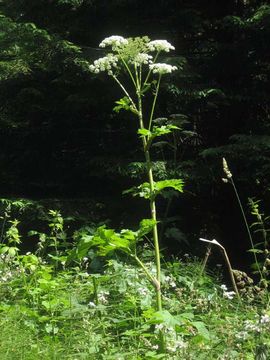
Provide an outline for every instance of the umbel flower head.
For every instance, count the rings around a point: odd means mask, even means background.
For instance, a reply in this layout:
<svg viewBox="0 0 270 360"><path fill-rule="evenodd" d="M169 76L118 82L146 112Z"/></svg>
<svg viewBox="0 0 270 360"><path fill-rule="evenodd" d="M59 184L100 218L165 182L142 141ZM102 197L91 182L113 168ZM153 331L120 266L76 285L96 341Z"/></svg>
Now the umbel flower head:
<svg viewBox="0 0 270 360"><path fill-rule="evenodd" d="M88 67L90 71L97 74L103 71L107 72L110 75L117 75L114 71L117 67L117 64L124 63L126 68L128 63L129 64L135 65L135 68L148 65L150 70L161 75L170 73L178 69L176 68L178 67L163 63L153 63L153 56L148 53L151 52L157 52L158 55L161 51L168 52L175 49L167 40L158 40L150 41L149 37L133 38L129 38L127 39L121 36L114 35L104 39L99 45L100 48L110 47L113 53L99 59L95 60L93 64Z"/></svg>
<svg viewBox="0 0 270 360"><path fill-rule="evenodd" d="M149 65L149 68L154 72L152 73L157 73L161 75L165 74L172 73L172 71L178 70L176 66L174 66L164 63L156 63L154 64Z"/></svg>
<svg viewBox="0 0 270 360"><path fill-rule="evenodd" d="M93 65L90 65L89 67L90 71L96 73L96 74L101 72L103 71L107 71L109 75L112 75L112 69L117 67L118 57L112 54L108 54L107 56L100 58L94 61Z"/></svg>
<svg viewBox="0 0 270 360"><path fill-rule="evenodd" d="M171 50L175 50L174 46L173 46L166 40L153 40L155 41L150 41L147 45L149 51L158 51L158 52L162 51L169 52Z"/></svg>
<svg viewBox="0 0 270 360"><path fill-rule="evenodd" d="M108 37L103 40L99 45L99 47L104 48L108 46L111 46L113 51L117 51L120 48L124 46L122 45L126 45L128 44L128 40L121 36L114 35L109 37Z"/></svg>

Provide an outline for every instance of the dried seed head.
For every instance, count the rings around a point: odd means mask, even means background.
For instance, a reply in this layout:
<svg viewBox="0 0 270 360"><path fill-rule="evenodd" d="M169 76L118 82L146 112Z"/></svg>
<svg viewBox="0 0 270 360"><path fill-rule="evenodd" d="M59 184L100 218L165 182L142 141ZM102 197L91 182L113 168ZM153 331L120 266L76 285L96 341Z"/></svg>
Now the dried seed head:
<svg viewBox="0 0 270 360"><path fill-rule="evenodd" d="M223 170L225 174L228 179L232 178L232 174L229 169L227 162L225 158L223 158Z"/></svg>

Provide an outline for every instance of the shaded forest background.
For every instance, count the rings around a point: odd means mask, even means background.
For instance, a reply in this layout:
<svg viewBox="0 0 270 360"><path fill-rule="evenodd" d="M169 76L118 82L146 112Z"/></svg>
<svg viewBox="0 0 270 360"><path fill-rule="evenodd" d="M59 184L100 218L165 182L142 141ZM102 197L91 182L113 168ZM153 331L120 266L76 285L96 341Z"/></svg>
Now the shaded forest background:
<svg viewBox="0 0 270 360"><path fill-rule="evenodd" d="M185 180L185 193L171 201L162 198L158 204L160 216L164 220L163 247L175 254L183 247L187 250L199 248L198 237L216 238L229 247L235 265L248 262L248 256L245 252L249 246L242 218L231 186L223 183L222 157L226 158L245 206L249 196L263 200L264 211L269 214L270 152L270 6L267 1L243 0L188 0L146 0L1 0L0 5L0 187L2 197L52 198L81 200L81 207L85 207L85 199L91 199L90 214L96 219L109 218L114 227L133 226L143 217L147 217L147 207L142 200L137 201L121 195L123 190L141 182L144 177L143 156L136 134L136 125L131 115L113 113L114 102L122 96L117 87L106 77L96 77L88 71L88 63L104 54L97 46L106 36L115 35L131 37L148 35L151 39L167 39L177 48L169 60L182 69L163 81L156 117L179 115L184 129L174 137L168 137L163 145L154 148L155 172L160 179L181 177Z"/></svg>

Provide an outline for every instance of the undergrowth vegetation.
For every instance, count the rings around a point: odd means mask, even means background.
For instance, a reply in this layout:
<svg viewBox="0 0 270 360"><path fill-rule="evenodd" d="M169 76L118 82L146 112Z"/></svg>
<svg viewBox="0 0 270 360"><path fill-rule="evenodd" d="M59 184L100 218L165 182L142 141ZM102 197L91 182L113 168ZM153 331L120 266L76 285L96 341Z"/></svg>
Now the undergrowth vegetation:
<svg viewBox="0 0 270 360"><path fill-rule="evenodd" d="M173 258L168 261L162 257L161 287L163 294L163 311L156 311L156 297L155 290L142 269L134 259L124 253L113 253L105 257L98 254L93 249L80 259L74 257L74 249L78 252L80 239L89 240L94 229L85 226L74 232L71 240L68 227L60 212L50 210L48 216L47 231L43 233L39 231L30 231L29 236L38 238L37 250L21 255L18 246L22 239L19 230L21 224L9 214L9 219L4 225L1 247L0 278L0 309L1 313L0 326L1 330L0 359L163 359L268 359L270 320L269 301L266 289L260 289L243 271L234 272L241 296L237 298L228 281L226 285L221 275L204 268L204 262L187 254L181 258ZM137 248L137 253L153 277L156 273L153 244L146 240ZM165 334L166 348L162 353L159 348L159 335L160 329Z"/></svg>

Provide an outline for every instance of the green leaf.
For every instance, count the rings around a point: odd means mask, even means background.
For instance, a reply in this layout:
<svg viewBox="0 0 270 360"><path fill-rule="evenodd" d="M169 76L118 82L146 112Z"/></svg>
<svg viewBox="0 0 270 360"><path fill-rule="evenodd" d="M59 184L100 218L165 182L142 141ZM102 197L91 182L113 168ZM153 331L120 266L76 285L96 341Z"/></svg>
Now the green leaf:
<svg viewBox="0 0 270 360"><path fill-rule="evenodd" d="M182 192L183 192L183 181L180 179L172 179L168 180L164 180L156 182L154 182L154 189L152 193L151 194L150 183L146 182L136 187L133 187L124 191L123 190L123 194L127 194L131 193L133 197L134 196L137 196L142 197L146 199L150 199L151 197L155 198L161 191L168 188L172 188L177 191Z"/></svg>
<svg viewBox="0 0 270 360"><path fill-rule="evenodd" d="M172 132L172 130L179 129L179 127L174 125L168 124L169 125L155 126L153 127L152 131L149 130L144 128L140 128L137 133L143 137L147 136L151 142L154 138L167 134L168 134Z"/></svg>
<svg viewBox="0 0 270 360"><path fill-rule="evenodd" d="M154 138L158 136L161 136L172 132L172 130L179 130L179 127L174 125L169 124L167 125L163 125L159 127L158 126L154 126L152 132L153 139Z"/></svg>
<svg viewBox="0 0 270 360"><path fill-rule="evenodd" d="M117 113L118 113L122 110L126 110L127 111L131 110L131 103L128 97L124 96L126 97L124 97L119 100L115 102L118 105L114 107L113 110L114 111Z"/></svg>
<svg viewBox="0 0 270 360"><path fill-rule="evenodd" d="M250 250L246 250L249 252L259 254L263 253L265 252L259 249L248 249Z"/></svg>
<svg viewBox="0 0 270 360"><path fill-rule="evenodd" d="M139 135L143 135L140 137L149 136L149 138L152 134L150 130L144 128L140 128L140 130L139 128L137 132Z"/></svg>
<svg viewBox="0 0 270 360"><path fill-rule="evenodd" d="M182 192L183 192L183 186L184 184L182 180L180 179L171 179L169 180L164 180L156 182L155 185L156 193L158 193L162 191L164 189L168 188L172 188L177 191Z"/></svg>
<svg viewBox="0 0 270 360"><path fill-rule="evenodd" d="M9 251L9 247L7 246L3 246L2 248L1 246L0 253L1 254L3 254Z"/></svg>
<svg viewBox="0 0 270 360"><path fill-rule="evenodd" d="M143 219L140 223L140 227L137 233L139 239L146 235L150 232L151 232L153 228L157 223L158 222L152 219Z"/></svg>
<svg viewBox="0 0 270 360"><path fill-rule="evenodd" d="M195 321L195 323L193 320L192 324L197 330L199 335L200 335L206 339L208 340L210 339L210 335L208 330L205 325L204 322L199 321Z"/></svg>
<svg viewBox="0 0 270 360"><path fill-rule="evenodd" d="M150 184L147 182L146 182L142 184L136 187L136 186L131 188L124 191L123 190L123 194L132 194L132 196L137 196L142 197L146 199L149 199L151 194L150 188Z"/></svg>
<svg viewBox="0 0 270 360"><path fill-rule="evenodd" d="M180 325L180 321L177 318L170 314L170 312L166 310L161 310L163 311L158 311L154 313L150 319L151 324L152 323L159 324L164 324L168 327L172 327L173 329L176 325Z"/></svg>

